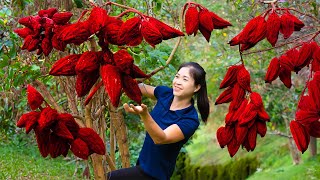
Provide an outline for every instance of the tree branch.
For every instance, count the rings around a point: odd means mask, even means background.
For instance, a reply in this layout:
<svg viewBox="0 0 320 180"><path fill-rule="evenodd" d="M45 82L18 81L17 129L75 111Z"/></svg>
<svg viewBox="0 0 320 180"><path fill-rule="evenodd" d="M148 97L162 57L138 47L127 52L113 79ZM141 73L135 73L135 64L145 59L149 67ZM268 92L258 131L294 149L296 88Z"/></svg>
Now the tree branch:
<svg viewBox="0 0 320 180"><path fill-rule="evenodd" d="M272 135L276 135L288 138L293 138L293 137L282 132L278 131L274 131L272 132L268 132L268 134Z"/></svg>
<svg viewBox="0 0 320 180"><path fill-rule="evenodd" d="M35 80L34 83L35 84L39 87L41 92L45 98L49 101L49 105L50 103L58 112L63 113L64 111L58 104L54 99L52 95L49 92L44 84L38 80Z"/></svg>

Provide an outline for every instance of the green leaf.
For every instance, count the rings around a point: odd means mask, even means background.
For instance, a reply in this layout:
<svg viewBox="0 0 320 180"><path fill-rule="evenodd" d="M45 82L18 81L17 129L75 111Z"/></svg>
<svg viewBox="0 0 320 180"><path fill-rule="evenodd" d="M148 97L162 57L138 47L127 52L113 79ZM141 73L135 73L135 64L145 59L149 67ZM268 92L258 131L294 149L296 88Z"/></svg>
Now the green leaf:
<svg viewBox="0 0 320 180"><path fill-rule="evenodd" d="M77 8L82 8L83 6L82 1L80 0L74 0L74 4L75 3Z"/></svg>
<svg viewBox="0 0 320 180"><path fill-rule="evenodd" d="M31 65L31 70L34 71L39 71L40 69L41 68L37 65Z"/></svg>
<svg viewBox="0 0 320 180"><path fill-rule="evenodd" d="M0 61L0 68L1 68L5 67L9 65L9 57L7 55L3 55L1 60Z"/></svg>

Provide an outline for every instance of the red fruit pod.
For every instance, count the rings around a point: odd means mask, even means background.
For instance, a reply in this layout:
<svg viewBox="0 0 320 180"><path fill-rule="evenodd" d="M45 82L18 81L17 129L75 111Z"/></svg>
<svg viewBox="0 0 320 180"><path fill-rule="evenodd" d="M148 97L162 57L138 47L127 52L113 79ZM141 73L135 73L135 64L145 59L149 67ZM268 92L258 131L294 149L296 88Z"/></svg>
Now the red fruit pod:
<svg viewBox="0 0 320 180"><path fill-rule="evenodd" d="M225 124L231 126L232 125L237 121L234 117L235 111L232 110L228 112L225 117Z"/></svg>
<svg viewBox="0 0 320 180"><path fill-rule="evenodd" d="M86 74L81 74L83 73L77 74L76 81L76 92L78 96L78 97L82 97L89 93L90 89L91 89L98 79L99 77L99 73L97 72L92 72L94 73Z"/></svg>
<svg viewBox="0 0 320 180"><path fill-rule="evenodd" d="M313 100L315 107L318 111L319 113L320 105L320 96L319 98L320 88L319 81L317 81L317 78L320 76L315 76L318 74L316 73L313 78L313 80L309 82L308 87L309 96L311 97L310 101L312 102Z"/></svg>
<svg viewBox="0 0 320 180"><path fill-rule="evenodd" d="M240 83L236 83L233 88L232 91L232 101L230 105L230 109L235 110L237 110L240 106L245 97L246 93L244 89L238 84Z"/></svg>
<svg viewBox="0 0 320 180"><path fill-rule="evenodd" d="M286 39L290 37L294 30L294 20L292 18L291 14L288 12L284 13L280 18L281 24L280 31L283 35L284 39Z"/></svg>
<svg viewBox="0 0 320 180"><path fill-rule="evenodd" d="M288 15L290 15L292 20L293 20L294 24L294 31L299 31L305 26L304 23L295 16L291 14Z"/></svg>
<svg viewBox="0 0 320 180"><path fill-rule="evenodd" d="M37 124L37 122L40 116L40 112L32 111L31 112L23 114L20 118L18 122L17 123L17 127L21 128L24 127L26 128L26 134L28 134Z"/></svg>
<svg viewBox="0 0 320 180"><path fill-rule="evenodd" d="M95 6L91 11L91 13L87 21L89 22L91 34L93 34L101 30L105 25L108 22L109 18L108 14L106 10L100 7Z"/></svg>
<svg viewBox="0 0 320 180"><path fill-rule="evenodd" d="M247 135L248 129L248 127L246 126L240 126L238 122L235 126L235 137L236 141L239 145L243 143Z"/></svg>
<svg viewBox="0 0 320 180"><path fill-rule="evenodd" d="M214 25L212 19L211 13L206 9L201 9L199 13L199 26L202 26L203 28L211 33L211 32L214 28Z"/></svg>
<svg viewBox="0 0 320 180"><path fill-rule="evenodd" d="M278 39L279 32L280 30L281 22L280 18L276 12L274 11L271 12L266 22L266 28L267 30L266 35L267 39L272 46L274 47Z"/></svg>
<svg viewBox="0 0 320 180"><path fill-rule="evenodd" d="M87 52L84 52L76 63L75 70L77 75L78 74L90 74L94 73L98 71L100 66L100 60L99 56L103 55L102 54L101 52L89 51L85 51Z"/></svg>
<svg viewBox="0 0 320 180"><path fill-rule="evenodd" d="M298 104L298 110L306 110L317 111L316 105L313 99L310 99L312 98L308 95L304 95L300 97L300 100Z"/></svg>
<svg viewBox="0 0 320 180"><path fill-rule="evenodd" d="M18 20L19 23L33 30L35 30L34 28L34 24L31 24L34 22L34 18L36 17L30 16L25 16L27 17L23 17Z"/></svg>
<svg viewBox="0 0 320 180"><path fill-rule="evenodd" d="M165 40L173 38L180 36L184 36L183 32L168 25L162 22L155 18L148 16L149 22L155 26L159 31L162 35L163 40Z"/></svg>
<svg viewBox="0 0 320 180"><path fill-rule="evenodd" d="M41 45L41 49L42 49L45 56L48 56L52 50L53 48L51 41L48 37L46 37L42 40Z"/></svg>
<svg viewBox="0 0 320 180"><path fill-rule="evenodd" d="M23 46L21 48L22 50L26 49L30 52L36 50L38 47L40 41L38 40L40 39L33 38L33 36L32 35L28 35L24 40Z"/></svg>
<svg viewBox="0 0 320 180"><path fill-rule="evenodd" d="M264 17L260 16L258 16L254 18L249 21L245 26L241 32L241 34L239 38L239 42L242 44L245 44L249 42L250 35L256 31L257 25L258 25L260 21L264 21Z"/></svg>
<svg viewBox="0 0 320 180"><path fill-rule="evenodd" d="M229 67L226 74L224 78L220 84L220 89L227 88L225 87L232 86L237 80L237 76L238 70L239 70L241 66L235 65Z"/></svg>
<svg viewBox="0 0 320 180"><path fill-rule="evenodd" d="M147 78L150 76L148 75L142 71L139 67L134 64L133 63L130 75L132 78Z"/></svg>
<svg viewBox="0 0 320 180"><path fill-rule="evenodd" d="M264 121L259 121L259 120L255 122L256 124L257 129L257 133L262 137L264 137L266 135L267 129L266 122Z"/></svg>
<svg viewBox="0 0 320 180"><path fill-rule="evenodd" d="M51 133L50 135L49 142L49 153L52 158L55 158L61 155L67 156L66 155L70 147L69 143L63 139L59 137L54 134Z"/></svg>
<svg viewBox="0 0 320 180"><path fill-rule="evenodd" d="M318 138L320 137L320 122L318 121L316 121L312 123L308 126L306 126L306 129L310 135L310 136Z"/></svg>
<svg viewBox="0 0 320 180"><path fill-rule="evenodd" d="M265 110L264 108L263 108L259 110L257 116L258 114L258 118L263 121L270 121L270 118L268 114Z"/></svg>
<svg viewBox="0 0 320 180"><path fill-rule="evenodd" d="M80 128L80 127L75 120L71 114L67 113L62 113L60 114L59 114L57 118L59 122L62 122L67 128L72 135L74 139L78 136L78 132Z"/></svg>
<svg viewBox="0 0 320 180"><path fill-rule="evenodd" d="M40 116L38 120L39 128L39 130L43 130L49 128L51 128L51 124L52 125L57 121L58 113L55 109L52 109L51 107L47 107L43 109L42 108Z"/></svg>
<svg viewBox="0 0 320 180"><path fill-rule="evenodd" d="M113 44L117 45L121 45L118 41L118 34L121 27L123 23L123 21L119 19L113 17L109 17L108 20L108 21L103 29L102 29L105 35L106 40L110 43Z"/></svg>
<svg viewBox="0 0 320 180"><path fill-rule="evenodd" d="M40 152L43 157L47 157L49 153L49 149L50 135L50 129L40 129L39 125L38 127L37 125L36 128L34 130L36 136L36 140L38 145L38 148Z"/></svg>
<svg viewBox="0 0 320 180"><path fill-rule="evenodd" d="M311 64L312 70L313 72L320 71L320 47L318 46L313 53L313 57L311 58L313 58L312 65Z"/></svg>
<svg viewBox="0 0 320 180"><path fill-rule="evenodd" d="M199 25L199 29L202 35L204 36L208 43L210 41L211 33L212 32L208 30L201 25Z"/></svg>
<svg viewBox="0 0 320 180"><path fill-rule="evenodd" d="M297 122L301 123L302 125L307 126L311 125L312 123L317 121L319 120L319 116L317 112L316 111L304 110L298 110L295 117Z"/></svg>
<svg viewBox="0 0 320 180"><path fill-rule="evenodd" d="M52 18L52 19L56 25L57 24L62 25L67 23L73 15L71 12L63 12L59 13L55 13Z"/></svg>
<svg viewBox="0 0 320 180"><path fill-rule="evenodd" d="M191 6L187 9L187 10L185 14L185 23L186 33L189 35L193 34L196 35L198 30L199 24L199 13L197 7Z"/></svg>
<svg viewBox="0 0 320 180"><path fill-rule="evenodd" d="M294 140L299 151L301 151L303 154L308 148L308 147L310 140L310 136L308 132L306 130L304 126L297 121L293 120L290 123L290 130L292 134Z"/></svg>
<svg viewBox="0 0 320 180"><path fill-rule="evenodd" d="M33 30L30 30L32 29L25 27L27 28L20 28L14 29L14 32L20 36L21 38L25 38L29 35L32 35L33 34Z"/></svg>
<svg viewBox="0 0 320 180"><path fill-rule="evenodd" d="M74 155L78 157L86 160L87 158L88 160L89 152L89 148L87 144L82 139L78 138L74 140L71 144L70 150L72 151Z"/></svg>
<svg viewBox="0 0 320 180"><path fill-rule="evenodd" d="M257 127L254 123L251 127L251 128L248 129L248 134L247 136L250 149L252 151L254 150L256 146L257 131Z"/></svg>
<svg viewBox="0 0 320 180"><path fill-rule="evenodd" d="M40 107L44 100L43 96L32 86L28 84L27 87L27 94L28 104L29 104L31 109L34 110Z"/></svg>
<svg viewBox="0 0 320 180"><path fill-rule="evenodd" d="M117 51L113 56L113 57L115 64L120 71L128 75L132 72L131 71L133 64L134 60L132 56L129 54L127 50L122 49L122 50Z"/></svg>
<svg viewBox="0 0 320 180"><path fill-rule="evenodd" d="M250 81L250 75L246 68L243 66L241 66L237 73L237 81L242 88L250 92L251 92Z"/></svg>
<svg viewBox="0 0 320 180"><path fill-rule="evenodd" d="M225 28L229 26L232 26L232 24L224 19L220 17L216 14L213 12L209 11L211 15L212 20L214 28L215 29L221 29Z"/></svg>
<svg viewBox="0 0 320 180"><path fill-rule="evenodd" d="M215 103L215 105L226 103L228 103L232 101L232 95L233 87L228 87L227 89L222 92L216 100Z"/></svg>
<svg viewBox="0 0 320 180"><path fill-rule="evenodd" d="M231 45L229 46L232 46L239 45L242 40L240 39L242 35L242 30L241 32L231 39L231 40L227 43Z"/></svg>
<svg viewBox="0 0 320 180"><path fill-rule="evenodd" d="M257 120L256 119L257 114L258 112L255 108L255 106L251 103L249 103L246 107L243 112L240 116L238 121L240 126L246 125L250 126L251 125L247 125L249 124L253 121Z"/></svg>
<svg viewBox="0 0 320 180"><path fill-rule="evenodd" d="M156 45L162 42L162 35L156 27L148 21L144 20L143 20L141 24L141 33L146 42L148 42L154 49L155 45Z"/></svg>
<svg viewBox="0 0 320 180"><path fill-rule="evenodd" d="M223 126L219 128L216 133L217 139L219 143L221 148L222 148L226 145L229 144L232 139L234 135L234 127L230 126L223 127Z"/></svg>
<svg viewBox="0 0 320 180"><path fill-rule="evenodd" d="M95 85L93 89L91 90L84 103L85 106L89 103L94 95L100 88L103 84L103 81L100 81L99 83Z"/></svg>
<svg viewBox="0 0 320 180"><path fill-rule="evenodd" d="M248 100L247 99L243 99L243 101L242 101L240 106L236 111L233 117L236 121L239 121L239 119L241 115L244 111L246 107L248 104Z"/></svg>
<svg viewBox="0 0 320 180"><path fill-rule="evenodd" d="M75 66L82 54L74 54L63 57L54 63L49 73L50 75L57 76L72 76L76 75Z"/></svg>
<svg viewBox="0 0 320 180"><path fill-rule="evenodd" d="M249 38L247 44L251 44L246 49L249 49L249 47L252 47L257 43L266 37L267 28L265 19L263 18L259 18L257 22L255 30L251 33Z"/></svg>
<svg viewBox="0 0 320 180"><path fill-rule="evenodd" d="M46 9L38 11L38 15L41 17L45 17L52 18L54 14L58 12L59 11L55 8L49 8L47 9Z"/></svg>
<svg viewBox="0 0 320 180"><path fill-rule="evenodd" d="M313 53L315 49L313 48L314 46L310 43L304 43L300 49L299 51L299 55L297 61L295 62L295 66L299 68L299 70L301 69L310 63L311 58L312 60Z"/></svg>
<svg viewBox="0 0 320 180"><path fill-rule="evenodd" d="M56 49L60 51L64 51L66 47L67 43L66 43L63 41L59 39L59 35L60 35L59 33L55 33L52 38L51 40L52 44L52 46Z"/></svg>
<svg viewBox="0 0 320 180"><path fill-rule="evenodd" d="M118 68L114 66L106 64L107 65L102 65L100 71L100 75L102 79L105 86L105 88L110 98L110 100L113 106L117 107L118 106L121 94L122 84L121 79L121 75Z"/></svg>
<svg viewBox="0 0 320 180"><path fill-rule="evenodd" d="M140 30L141 20L142 19L138 17L134 17L130 19L123 23L119 30L118 37L118 43L121 44L130 44L133 46L139 45L143 39ZM131 43L134 42L136 43Z"/></svg>
<svg viewBox="0 0 320 180"><path fill-rule="evenodd" d="M59 137L67 141L71 141L75 138L73 136L67 127L64 121L60 121L58 115L57 120L59 122L55 123L55 125L50 129L52 129L52 133L53 133Z"/></svg>
<svg viewBox="0 0 320 180"><path fill-rule="evenodd" d="M270 83L276 79L279 75L280 71L280 66L279 59L276 57L274 57L270 62L265 78L265 83Z"/></svg>
<svg viewBox="0 0 320 180"><path fill-rule="evenodd" d="M291 78L291 74L290 70L285 69L287 68L282 68L281 66L280 70L279 77L282 82L283 82L286 87L290 89L292 85Z"/></svg>
<svg viewBox="0 0 320 180"><path fill-rule="evenodd" d="M78 137L80 138L88 145L89 149L95 153L102 155L104 155L106 150L105 147L103 140L100 137L93 129L89 128L80 128L79 132L79 136Z"/></svg>
<svg viewBox="0 0 320 180"><path fill-rule="evenodd" d="M123 89L125 93L129 98L133 100L139 104L141 104L142 95L139 87L137 81L132 78L131 77L127 75L123 75L121 80Z"/></svg>
<svg viewBox="0 0 320 180"><path fill-rule="evenodd" d="M285 69L290 71L294 71L294 63L292 59L290 59L292 58L286 55L288 54L283 54L285 55L280 56L279 60L280 66L281 67L280 70L284 68ZM296 52L293 52L294 51L295 51L294 49L293 51L292 49L292 54ZM291 51L290 49L288 52ZM291 54L290 52L289 54Z"/></svg>
<svg viewBox="0 0 320 180"><path fill-rule="evenodd" d="M85 21L86 22L79 22L72 24L64 26L61 31L58 32L58 40L60 40L64 42L65 43L70 44L72 43L76 45L79 45L88 40L88 39L93 33L90 32L91 25L89 22Z"/></svg>
<svg viewBox="0 0 320 180"><path fill-rule="evenodd" d="M233 137L230 142L231 143L227 144L227 146L230 157L233 157L237 152L240 146L240 144L238 144L236 139L237 138Z"/></svg>
<svg viewBox="0 0 320 180"><path fill-rule="evenodd" d="M250 103L252 103L255 107L255 109L259 110L263 108L263 103L262 98L260 94L255 92L252 92L250 95Z"/></svg>

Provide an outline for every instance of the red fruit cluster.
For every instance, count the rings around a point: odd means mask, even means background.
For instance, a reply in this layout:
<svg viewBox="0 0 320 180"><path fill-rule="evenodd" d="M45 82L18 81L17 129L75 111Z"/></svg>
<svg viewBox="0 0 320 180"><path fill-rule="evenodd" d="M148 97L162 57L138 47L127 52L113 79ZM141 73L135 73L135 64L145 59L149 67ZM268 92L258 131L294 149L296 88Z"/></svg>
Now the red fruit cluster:
<svg viewBox="0 0 320 180"><path fill-rule="evenodd" d="M320 48L316 42L312 41L313 42L305 42L300 49L294 48L293 48L289 50L278 58L276 57L272 59L270 63L265 77L265 81L266 83L270 83L276 79L278 76L288 89L292 86L291 79L291 73L292 71L298 73L301 69L310 64L311 64L311 70L314 71L318 71L320 68Z"/></svg>
<svg viewBox="0 0 320 180"><path fill-rule="evenodd" d="M264 137L267 131L266 122L270 120L268 115L264 108L261 96L257 93L251 91L250 84L250 75L243 65L234 65L229 68L223 80L220 85L220 88L226 88L226 90L220 94L220 95L217 99L215 104L230 103L229 110L225 118L225 126L220 127L217 131L217 138L221 148L227 146L230 156L233 157L236 153L241 145L246 148L248 152L254 150L256 145L256 138L258 133L262 137ZM246 99L246 92L250 92L249 100Z"/></svg>
<svg viewBox="0 0 320 180"><path fill-rule="evenodd" d="M105 154L105 146L102 139L99 136L93 129L87 128L80 128L71 114L65 113L59 113L54 109L49 106L42 108L41 105L44 101L42 96L32 86L28 85L28 101L33 111L26 113L22 115L16 125L21 128L25 126L27 135L33 128L35 133L38 146L40 152L43 157L47 157L50 153L51 158L55 158L61 155L66 156L68 153L69 149L78 157L83 159L87 159L90 154L95 153L103 155ZM36 111L39 107L40 111Z"/></svg>
<svg viewBox="0 0 320 180"><path fill-rule="evenodd" d="M195 3L186 3L188 10L187 8L185 15L185 23L186 33L189 35L194 34L195 37L196 33L197 35L198 29L209 43L211 33L214 29L221 29L225 28L229 26L232 26L231 23L223 19L213 12L210 11L206 8L199 4Z"/></svg>
<svg viewBox="0 0 320 180"><path fill-rule="evenodd" d="M138 103L141 103L141 93L135 78L144 78L148 77L139 67L133 64L134 59L126 50L122 49L113 54L110 50L96 52L92 51L87 51L82 54L76 54L67 56L58 60L52 67L49 74L55 76L72 76L76 75L76 91L78 96L81 97L87 95L100 76L113 105L117 107L119 103L119 100L123 90L128 96L130 98ZM95 89L88 97L85 104L89 102L94 94L99 89ZM96 87L98 88L103 84L101 83Z"/></svg>
<svg viewBox="0 0 320 180"><path fill-rule="evenodd" d="M290 13L288 9L278 9L274 10L268 11L265 15L261 15L254 18L249 21L241 32L233 38L231 40L229 43L232 46L237 45L241 45L240 51L244 51L256 45L260 41L266 38L272 46L276 46L275 45L278 39L279 31L283 36L285 40L290 37L294 31L300 31L304 27L304 23L295 16ZM268 16L267 21L266 18L267 14Z"/></svg>
<svg viewBox="0 0 320 180"><path fill-rule="evenodd" d="M22 48L22 49L26 49L31 52L38 49L37 53L39 56L42 52L47 57L55 46L57 42L53 42L53 37L55 33L55 30L62 26L66 25L72 16L73 14L69 12L60 12L55 8L50 8L45 10L40 10L36 16L30 16L24 17L19 19L19 23L25 26L25 28L14 29L14 32L18 34L20 37L24 38L24 42Z"/></svg>
<svg viewBox="0 0 320 180"><path fill-rule="evenodd" d="M297 109L295 120L290 122L290 128L292 135L299 150L303 153L307 149L310 140L310 136L316 137L320 137L320 95L319 97L320 91L320 71L314 72L313 78L307 85L308 90L308 94L304 94L301 98L298 105L298 111Z"/></svg>
<svg viewBox="0 0 320 180"><path fill-rule="evenodd" d="M123 45L132 46L136 46L140 44L143 39L153 47L158 44L165 40L173 38L180 36L185 36L182 32L154 18L146 15L140 14L141 15L131 18L124 22L121 20L114 17L109 17L108 21L102 29L100 35L99 33L99 38L105 43L109 43L121 46Z"/></svg>

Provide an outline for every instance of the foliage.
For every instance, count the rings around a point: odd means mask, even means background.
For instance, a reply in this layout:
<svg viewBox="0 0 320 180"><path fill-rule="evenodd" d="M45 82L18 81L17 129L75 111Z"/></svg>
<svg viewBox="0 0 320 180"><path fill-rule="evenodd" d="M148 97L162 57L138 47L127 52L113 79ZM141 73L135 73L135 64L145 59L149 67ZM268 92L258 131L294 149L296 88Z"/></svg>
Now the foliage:
<svg viewBox="0 0 320 180"><path fill-rule="evenodd" d="M15 145L1 144L0 149L1 153L0 156L0 169L1 167L0 175L0 179L55 179L69 179L73 174L75 170L76 164L74 161L71 161L70 157L65 159L61 158L55 159L45 158L47 159L42 158L36 146L32 145ZM80 163L78 166L78 170L76 174L75 178L81 178L81 169L85 169L85 165Z"/></svg>

